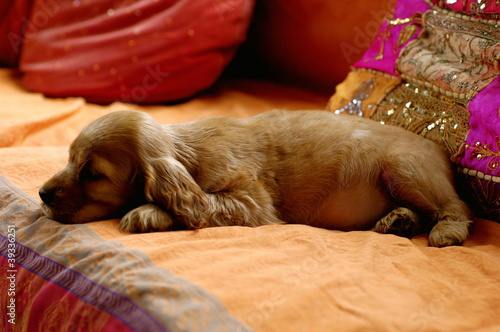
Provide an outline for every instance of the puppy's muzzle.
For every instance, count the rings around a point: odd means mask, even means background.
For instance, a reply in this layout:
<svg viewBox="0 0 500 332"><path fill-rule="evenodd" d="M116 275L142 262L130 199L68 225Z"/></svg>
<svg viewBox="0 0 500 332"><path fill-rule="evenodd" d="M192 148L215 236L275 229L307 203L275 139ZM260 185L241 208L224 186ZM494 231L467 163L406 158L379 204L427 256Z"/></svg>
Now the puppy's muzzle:
<svg viewBox="0 0 500 332"><path fill-rule="evenodd" d="M45 204L50 205L54 200L56 196L56 190L54 189L48 189L44 187L42 187L39 191L39 195L41 199Z"/></svg>

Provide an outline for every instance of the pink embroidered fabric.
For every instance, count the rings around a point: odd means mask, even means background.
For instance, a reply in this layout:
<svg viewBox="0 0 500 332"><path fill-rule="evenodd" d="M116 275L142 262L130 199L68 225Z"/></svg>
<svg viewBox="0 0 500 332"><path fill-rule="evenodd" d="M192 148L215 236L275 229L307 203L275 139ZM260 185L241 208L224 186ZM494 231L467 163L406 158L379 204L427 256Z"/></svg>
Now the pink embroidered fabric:
<svg viewBox="0 0 500 332"><path fill-rule="evenodd" d="M396 61L401 50L408 42L415 39L421 30L421 26L418 22L419 20L418 16L412 17L417 13L423 13L431 8L425 1L421 0L415 1L398 1L395 5L392 16L383 22L379 32L372 44L359 61L354 64L353 68L367 68L380 71L388 74L396 76ZM415 21L418 25L414 25Z"/></svg>
<svg viewBox="0 0 500 332"><path fill-rule="evenodd" d="M376 104L368 105L370 112L360 112L382 123L401 126L425 137L432 139L445 146L457 167L458 187L477 215L500 222L500 98L500 1L480 0L421 0L417 1L399 0L395 5L393 14L387 17L373 43L361 59L355 65L355 71L369 71L374 75L369 79L373 87L384 82L380 77L389 75L400 80L383 90L383 94L375 98ZM358 98L353 87L353 100Z"/></svg>
<svg viewBox="0 0 500 332"><path fill-rule="evenodd" d="M497 77L493 82L480 92L469 104L469 110L471 115L470 122L470 130L466 142L464 156L459 160L462 166L470 169L482 171L486 177L492 176L500 178L500 97L500 77Z"/></svg>

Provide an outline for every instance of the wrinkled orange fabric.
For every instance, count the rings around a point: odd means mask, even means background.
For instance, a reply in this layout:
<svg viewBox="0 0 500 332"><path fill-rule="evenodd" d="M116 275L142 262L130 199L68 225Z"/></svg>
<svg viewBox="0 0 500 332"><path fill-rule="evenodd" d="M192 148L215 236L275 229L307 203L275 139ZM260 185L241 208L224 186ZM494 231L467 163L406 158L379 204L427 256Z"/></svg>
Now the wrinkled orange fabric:
<svg viewBox="0 0 500 332"><path fill-rule="evenodd" d="M255 228L237 227L208 228L199 230L140 234L129 234L118 230L118 220L106 220L86 224L102 238L144 252L153 263L197 284L219 299L231 314L257 331L495 331L500 329L500 224L485 220L478 220L471 236L461 247L428 248L426 234L410 240L392 235L383 235L371 232L344 232L327 230L301 225L274 225ZM137 107L123 104L115 104L105 107L88 104L80 99L49 99L23 91L12 77L10 71L0 70L0 139L4 147L0 148L0 173L31 196L36 197L39 186L66 163L68 145L81 128L96 117L116 109L132 108L146 111L162 122L179 122L216 114L247 116L272 108L305 109L324 107L328 98L262 82L227 82L202 97L183 104L168 106Z"/></svg>

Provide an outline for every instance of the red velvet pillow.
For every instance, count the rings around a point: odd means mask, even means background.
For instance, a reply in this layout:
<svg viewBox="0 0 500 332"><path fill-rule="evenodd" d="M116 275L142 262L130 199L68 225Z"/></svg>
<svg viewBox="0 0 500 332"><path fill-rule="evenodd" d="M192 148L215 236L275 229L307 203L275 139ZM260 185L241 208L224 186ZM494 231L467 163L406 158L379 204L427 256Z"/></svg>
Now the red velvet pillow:
<svg viewBox="0 0 500 332"><path fill-rule="evenodd" d="M0 65L12 67L17 66L23 41L22 32L28 20L30 9L30 0L1 0L0 5Z"/></svg>
<svg viewBox="0 0 500 332"><path fill-rule="evenodd" d="M232 57L237 47L245 38L253 7L253 0L156 0L112 0L74 0L68 1L34 0L30 19L25 32L24 45L21 53L20 68L24 75L23 79L27 88L53 97L82 96L91 102L106 103L118 100L126 102L145 103L171 101L189 97L212 84L218 77Z"/></svg>

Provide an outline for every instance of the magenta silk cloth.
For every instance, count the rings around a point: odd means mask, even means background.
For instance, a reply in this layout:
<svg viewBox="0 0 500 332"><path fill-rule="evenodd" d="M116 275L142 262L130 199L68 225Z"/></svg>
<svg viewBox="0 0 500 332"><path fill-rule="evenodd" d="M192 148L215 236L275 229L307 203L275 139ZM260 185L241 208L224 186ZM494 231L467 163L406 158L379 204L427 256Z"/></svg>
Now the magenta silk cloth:
<svg viewBox="0 0 500 332"><path fill-rule="evenodd" d="M416 38L421 29L416 30L409 39L405 41L402 45L398 45L398 37L406 24L400 24L389 26L390 22L384 19L378 34L372 44L359 61L354 64L354 68L365 68L377 70L392 75L397 76L396 69L396 61L402 48L410 41ZM400 0L395 4L394 11L390 20L403 19L411 18L417 12L422 13L432 8L422 0L412 1ZM376 58L382 52L383 57L379 59Z"/></svg>
<svg viewBox="0 0 500 332"><path fill-rule="evenodd" d="M500 80L500 40L497 26L500 21L500 5L499 1L463 0L452 1L424 0L397 0L393 13L385 19L373 43L360 60L354 65L354 69L366 69L391 75L402 79L402 85L407 83L417 91L428 91L420 95L408 95L404 102L410 105L421 100L428 100L419 116L423 116L426 111L431 117L419 124L421 128L431 130L437 124L442 128L451 126L451 120L464 133L459 144L460 148L452 153L459 170L458 188L473 209L481 216L500 221ZM432 105L432 99L450 102L450 107L444 113L438 106ZM397 99L391 98L391 91L380 97L386 104ZM446 112L456 112L465 108L467 113L446 114ZM453 135L443 129L442 135ZM416 118L405 121L421 121ZM438 119L438 114L443 114L443 118ZM387 112L394 112L388 108Z"/></svg>
<svg viewBox="0 0 500 332"><path fill-rule="evenodd" d="M464 156L461 160L461 164L467 168L481 171L485 174L495 176L500 176L500 77L497 77L494 81L476 95L474 99L469 103L470 121L470 130L467 137L467 143Z"/></svg>

